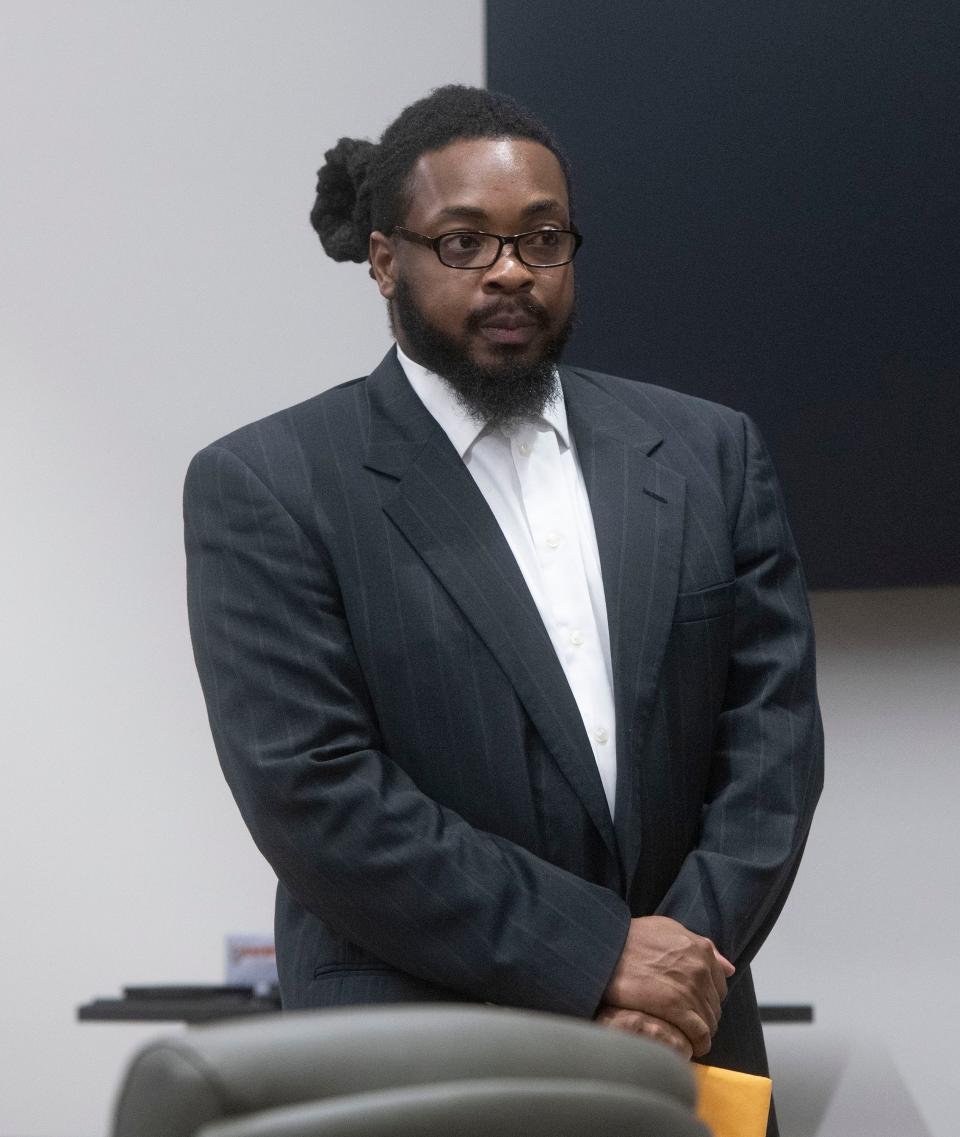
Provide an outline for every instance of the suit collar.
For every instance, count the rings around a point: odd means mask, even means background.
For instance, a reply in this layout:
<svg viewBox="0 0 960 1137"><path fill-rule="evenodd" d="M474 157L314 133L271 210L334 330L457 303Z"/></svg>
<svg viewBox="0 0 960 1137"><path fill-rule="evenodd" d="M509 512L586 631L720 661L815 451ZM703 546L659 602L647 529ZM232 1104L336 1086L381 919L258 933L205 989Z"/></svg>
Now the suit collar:
<svg viewBox="0 0 960 1137"><path fill-rule="evenodd" d="M407 382L396 356L396 349L392 348L368 378L366 383L369 412L369 433L364 462L365 467L400 479L418 454L428 442L444 436L442 431Z"/></svg>
<svg viewBox="0 0 960 1137"><path fill-rule="evenodd" d="M592 372L565 366L559 369L568 418L578 424L581 434L596 431L605 434L646 455L652 454L662 441L662 434L644 418L626 407L622 401L609 394L600 381Z"/></svg>
<svg viewBox="0 0 960 1137"><path fill-rule="evenodd" d="M661 667L671 628L679 581L686 488L684 478L652 457L662 442L662 434L621 399L610 394L601 377L566 367L561 370L569 418L593 514L606 601L614 677L618 762L616 828L628 889L641 846L640 818L643 787L642 755L657 694Z"/></svg>
<svg viewBox="0 0 960 1137"><path fill-rule="evenodd" d="M398 346L396 352L398 361L408 382L423 405L444 431L460 457L464 459L471 447L485 428L485 424L460 405L447 385L438 375L407 357Z"/></svg>

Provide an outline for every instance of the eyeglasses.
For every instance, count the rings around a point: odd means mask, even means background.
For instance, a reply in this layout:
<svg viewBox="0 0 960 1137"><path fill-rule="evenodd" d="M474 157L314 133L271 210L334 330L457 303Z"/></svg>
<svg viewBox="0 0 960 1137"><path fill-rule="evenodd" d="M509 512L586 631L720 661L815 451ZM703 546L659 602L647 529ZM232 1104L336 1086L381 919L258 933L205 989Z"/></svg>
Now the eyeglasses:
<svg viewBox="0 0 960 1137"><path fill-rule="evenodd" d="M396 234L407 240L432 248L443 265L456 269L485 269L494 265L501 255L505 245L512 244L517 259L527 267L536 268L558 267L572 261L582 242L582 236L573 230L561 229L542 229L506 236L476 231L455 231L432 237L395 225L390 234Z"/></svg>

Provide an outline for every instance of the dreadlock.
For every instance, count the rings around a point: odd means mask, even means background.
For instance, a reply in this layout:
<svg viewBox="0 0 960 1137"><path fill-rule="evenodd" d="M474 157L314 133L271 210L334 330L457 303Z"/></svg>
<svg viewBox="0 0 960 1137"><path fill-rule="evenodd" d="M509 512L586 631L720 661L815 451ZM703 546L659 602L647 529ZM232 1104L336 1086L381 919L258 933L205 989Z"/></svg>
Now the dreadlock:
<svg viewBox="0 0 960 1137"><path fill-rule="evenodd" d="M318 172L316 199L309 218L326 253L337 261L366 261L370 234L375 230L388 233L401 222L408 203L410 173L421 155L462 139L505 138L530 140L545 146L557 157L569 185L569 164L555 139L540 121L509 97L483 89L449 84L410 105L386 128L378 145L362 140L343 138L325 154L325 163Z"/></svg>

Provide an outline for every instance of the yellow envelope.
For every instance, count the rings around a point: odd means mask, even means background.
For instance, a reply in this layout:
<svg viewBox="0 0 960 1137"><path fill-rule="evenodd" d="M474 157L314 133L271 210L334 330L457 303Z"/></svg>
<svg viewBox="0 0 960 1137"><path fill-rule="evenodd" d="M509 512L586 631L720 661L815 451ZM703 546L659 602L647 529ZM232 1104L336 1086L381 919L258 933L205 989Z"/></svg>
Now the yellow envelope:
<svg viewBox="0 0 960 1137"><path fill-rule="evenodd" d="M772 1083L769 1078L752 1075L721 1068L691 1063L698 1085L698 1098L697 1115L710 1129L714 1137L765 1137L771 1099Z"/></svg>

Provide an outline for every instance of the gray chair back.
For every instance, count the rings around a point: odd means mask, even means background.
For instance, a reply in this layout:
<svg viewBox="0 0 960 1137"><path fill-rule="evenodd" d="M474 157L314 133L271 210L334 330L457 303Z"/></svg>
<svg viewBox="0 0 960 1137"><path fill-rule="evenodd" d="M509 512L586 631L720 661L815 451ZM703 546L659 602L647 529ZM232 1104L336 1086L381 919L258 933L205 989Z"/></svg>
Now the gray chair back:
<svg viewBox="0 0 960 1137"><path fill-rule="evenodd" d="M708 1132L694 1120L695 1082L687 1063L656 1043L579 1020L545 1014L457 1004L411 1005L288 1013L189 1029L183 1034L149 1044L133 1057L119 1094L112 1137L271 1137L400 1134L510 1134L521 1121L525 1137L540 1133L590 1135L630 1133L630 1137L700 1137ZM640 1126L644 1109L659 1127Z"/></svg>

